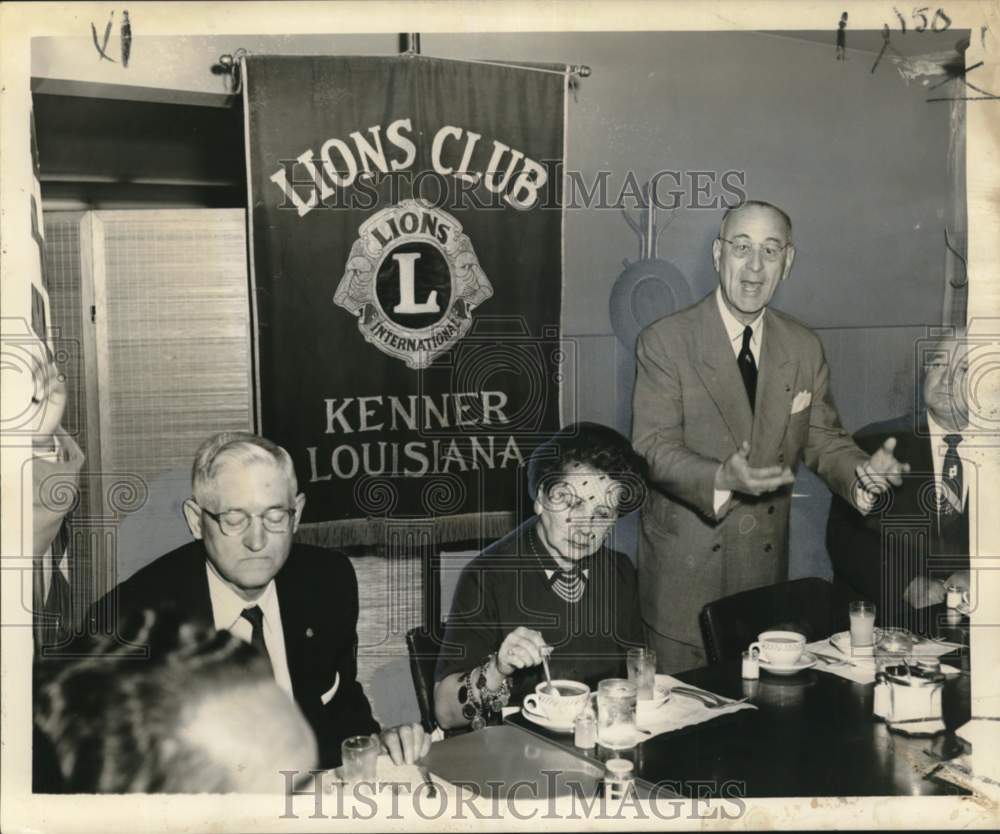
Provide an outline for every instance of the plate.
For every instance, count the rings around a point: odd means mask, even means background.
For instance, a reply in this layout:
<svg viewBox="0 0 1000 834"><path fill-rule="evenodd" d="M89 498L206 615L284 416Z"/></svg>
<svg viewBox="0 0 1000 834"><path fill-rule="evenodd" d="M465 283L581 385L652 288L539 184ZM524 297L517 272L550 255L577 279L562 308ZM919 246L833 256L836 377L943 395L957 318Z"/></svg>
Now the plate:
<svg viewBox="0 0 1000 834"><path fill-rule="evenodd" d="M760 666L771 674L782 675L793 675L810 668L816 665L817 661L816 657L808 652L804 652L800 657L795 664L774 664L761 659Z"/></svg>
<svg viewBox="0 0 1000 834"><path fill-rule="evenodd" d="M522 707L522 714L530 721L549 730L560 733L570 733L574 732L575 725L572 721L566 724L555 721L541 714Z"/></svg>
<svg viewBox="0 0 1000 834"><path fill-rule="evenodd" d="M830 637L830 643L841 652L849 657L853 656L858 657L871 657L874 653L874 646L853 648L851 644L849 631L843 631L835 634ZM881 629L875 627L873 636L875 645L881 638Z"/></svg>

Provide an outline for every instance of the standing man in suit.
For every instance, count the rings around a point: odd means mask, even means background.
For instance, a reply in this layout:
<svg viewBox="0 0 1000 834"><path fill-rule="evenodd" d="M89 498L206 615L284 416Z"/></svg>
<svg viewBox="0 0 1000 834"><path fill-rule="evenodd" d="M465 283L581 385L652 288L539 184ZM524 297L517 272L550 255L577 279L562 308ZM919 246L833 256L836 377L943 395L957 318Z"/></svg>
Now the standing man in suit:
<svg viewBox="0 0 1000 834"><path fill-rule="evenodd" d="M796 321L767 307L780 282L789 275L795 255L790 220L783 210L766 202L750 201L727 211L711 253L721 286L693 306L653 323L639 336L633 414L633 443L649 462L652 487L642 512L638 559L640 602L648 633L664 671L678 671L705 663L698 614L705 603L738 592L788 579L788 524L792 483L800 458L834 490L864 511L873 501L869 494L896 482L907 467L896 460L891 439L871 456L858 449L841 426L831 397L828 369L818 336Z"/></svg>
<svg viewBox="0 0 1000 834"><path fill-rule="evenodd" d="M860 448L867 450L877 449L890 436L897 438L897 452L911 464L912 471L884 502L878 502L866 516L836 496L831 506L827 532L827 544L836 580L850 595L875 602L880 624L921 630L919 610L944 601L946 584L969 590L969 495L975 484L973 460L963 450L969 423L968 405L963 391L968 359L962 338L946 338L924 351L923 411L863 427L854 437Z"/></svg>
<svg viewBox="0 0 1000 834"><path fill-rule="evenodd" d="M116 588L95 607L94 616L107 615L117 602L119 617L139 608L173 607L186 618L226 629L267 655L278 686L297 702L318 741L320 768L340 765L340 744L346 737L380 732L356 673L358 590L354 570L346 555L292 542L305 504L305 496L298 492L293 463L286 450L261 437L241 432L223 432L208 439L197 452L192 472L192 497L184 503L184 514L195 541L162 556ZM381 741L396 763L411 763L428 751L430 742L419 723L382 732Z"/></svg>

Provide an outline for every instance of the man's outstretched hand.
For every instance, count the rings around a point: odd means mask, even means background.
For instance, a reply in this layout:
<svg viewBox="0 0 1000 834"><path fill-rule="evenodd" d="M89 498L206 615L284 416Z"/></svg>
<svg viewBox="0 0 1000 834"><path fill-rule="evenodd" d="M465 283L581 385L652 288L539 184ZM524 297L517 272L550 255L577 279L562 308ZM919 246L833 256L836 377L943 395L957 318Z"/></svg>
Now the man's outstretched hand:
<svg viewBox="0 0 1000 834"><path fill-rule="evenodd" d="M796 479L788 466L751 467L749 463L750 445L748 441L743 441L739 449L725 461L715 474L715 490L740 492L757 496L774 491L785 485L792 484Z"/></svg>
<svg viewBox="0 0 1000 834"><path fill-rule="evenodd" d="M880 494L888 490L890 486L900 486L902 482L902 475L910 472L910 465L896 459L894 452L896 445L896 440L893 436L885 440L882 445L868 460L856 467L856 474L863 489L870 494Z"/></svg>

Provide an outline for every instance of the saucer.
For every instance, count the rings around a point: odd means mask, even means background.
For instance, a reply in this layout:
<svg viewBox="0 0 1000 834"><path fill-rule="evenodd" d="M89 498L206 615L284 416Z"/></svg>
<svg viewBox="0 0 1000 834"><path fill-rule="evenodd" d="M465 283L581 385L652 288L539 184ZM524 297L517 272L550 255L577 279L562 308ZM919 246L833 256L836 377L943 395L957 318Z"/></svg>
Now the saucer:
<svg viewBox="0 0 1000 834"><path fill-rule="evenodd" d="M849 630L836 633L829 638L830 643L837 649L846 656L865 657L871 657L874 653L875 646L881 638L882 630L875 627L873 635L873 646L853 648L851 643Z"/></svg>
<svg viewBox="0 0 1000 834"><path fill-rule="evenodd" d="M760 658L760 667L772 674L787 676L809 669L816 665L817 661L816 657L808 652L804 652L794 664L774 664Z"/></svg>
<svg viewBox="0 0 1000 834"><path fill-rule="evenodd" d="M575 726L575 722L571 721L567 724L555 721L541 714L522 707L521 712L528 720L547 729L560 733L573 733Z"/></svg>

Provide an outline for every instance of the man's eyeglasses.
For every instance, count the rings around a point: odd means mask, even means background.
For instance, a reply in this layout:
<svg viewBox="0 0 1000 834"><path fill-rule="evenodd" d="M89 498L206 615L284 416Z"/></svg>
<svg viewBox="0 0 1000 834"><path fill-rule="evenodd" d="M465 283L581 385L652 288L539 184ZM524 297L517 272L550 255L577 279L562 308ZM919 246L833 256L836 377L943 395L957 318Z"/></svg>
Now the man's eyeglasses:
<svg viewBox="0 0 1000 834"><path fill-rule="evenodd" d="M755 245L745 240L735 241L719 237L720 239L730 245L733 256L740 260L748 258L751 254ZM763 260L770 262L776 261L781 255L783 251L787 248L788 244L779 245L778 243L767 242L759 245Z"/></svg>
<svg viewBox="0 0 1000 834"><path fill-rule="evenodd" d="M259 514L249 514L241 510L229 510L219 513L215 513L201 507L203 512L215 520L223 534L229 536L239 535L245 532L249 527L253 518L261 518L264 529L273 533L284 533L290 530L292 520L296 512L296 508L287 508L275 507L270 508Z"/></svg>

